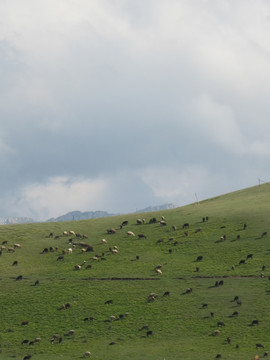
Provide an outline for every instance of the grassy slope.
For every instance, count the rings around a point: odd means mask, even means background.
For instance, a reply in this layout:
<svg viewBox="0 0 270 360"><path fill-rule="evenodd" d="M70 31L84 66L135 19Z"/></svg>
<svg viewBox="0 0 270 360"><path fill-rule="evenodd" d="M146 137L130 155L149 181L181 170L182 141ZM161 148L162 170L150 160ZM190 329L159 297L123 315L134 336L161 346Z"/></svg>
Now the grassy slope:
<svg viewBox="0 0 270 360"><path fill-rule="evenodd" d="M267 351L270 347L269 323L270 317L268 310L270 283L268 279L270 247L268 237L261 237L262 232L270 231L269 216L270 184L265 184L187 206L162 212L140 214L146 218L146 225L136 225L137 214L85 221L4 226L0 227L0 244L7 239L9 246L19 242L23 246L12 253L3 250L0 260L0 290L1 326L0 331L1 359L23 358L27 353L38 359L73 359L82 357L85 351L91 351L93 359L175 359L214 359L218 352L225 359L253 359L256 353L263 354L263 350L255 350L256 342L263 343ZM94 252L82 253L78 246L60 262L55 259L69 246L68 241L70 237L48 238L49 233L59 234L71 229L78 233L88 235L87 242L93 244ZM123 220L129 220L129 225L109 236L105 230L112 227L118 229ZM165 214L167 226L147 223L154 216L159 219ZM20 344L25 339L31 340L41 336L41 342L32 346ZM221 334L215 337L210 334L217 328L217 321L223 321L226 326L219 328ZM50 339L57 332L63 339L62 343L51 344ZM153 302L147 302L149 292L155 292L160 296ZM146 338L146 330L138 331L146 323L154 336ZM58 247L57 251L41 254L42 250L48 246ZM182 225L189 221L189 236L185 237ZM243 265L237 264L250 253L255 255ZM87 261L81 271L74 271L74 265L81 263ZM162 275L157 275L153 269L158 264L162 265ZM92 257L103 253L106 260L94 261ZM119 254L111 254L108 247L118 246ZM242 301L241 307L232 301L237 294ZM141 280L109 280L109 278L137 278ZM57 310L66 302L72 306L66 310ZM260 277L262 265L266 265L265 278ZM224 280L224 286L214 287L215 281ZM249 326L254 318L260 321L259 326ZM192 294L183 294L188 286L193 288ZM137 237L127 237L127 230L133 231ZM137 233L144 233L148 239L138 239ZM75 336L66 335L71 328L75 330ZM218 242L219 237L226 234L225 242ZM233 342L228 346L226 339L230 335ZM112 322L108 318L114 314L118 319ZM21 326L22 320L29 320L29 325ZM105 301L113 298L113 304L105 305ZM200 254L204 259L199 263L195 261ZM83 321L87 317L94 316L94 321ZM101 238L107 238L108 244L101 244ZM240 312L238 317L229 316L235 311ZM17 275L23 275L23 280L15 281ZM201 222L204 216L210 217L208 222ZM11 266L14 260L18 260L18 266ZM202 303L208 303L208 308L202 309ZM170 296L162 296L165 291L170 291ZM40 286L32 286L38 278ZM130 316L117 317L128 312ZM243 223L247 223L247 229L243 230ZM92 269L85 269L88 264L92 265ZM195 271L196 266L200 266L200 272ZM171 230L173 225L177 227L176 231ZM195 233L200 226L202 231ZM214 317L209 316L214 311ZM239 343L239 349L234 348Z"/></svg>

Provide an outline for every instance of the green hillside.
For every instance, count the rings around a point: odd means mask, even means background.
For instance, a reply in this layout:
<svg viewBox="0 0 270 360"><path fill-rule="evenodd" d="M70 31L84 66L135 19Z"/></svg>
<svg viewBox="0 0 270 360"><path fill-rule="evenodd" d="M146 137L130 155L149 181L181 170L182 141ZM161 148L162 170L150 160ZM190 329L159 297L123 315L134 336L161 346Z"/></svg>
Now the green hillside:
<svg viewBox="0 0 270 360"><path fill-rule="evenodd" d="M256 353L262 358L270 348L270 317L269 308L270 280L270 242L270 184L267 183L186 206L161 212L125 215L82 221L0 226L1 255L0 260L0 301L1 317L0 340L0 359L33 359L48 360L88 358L86 351L91 352L91 359L109 360L140 359L154 360L191 359L208 360L218 358L240 360L254 359ZM144 219L144 224L137 224L137 218ZM115 229L115 233L108 233L108 229ZM128 231L134 232L135 236L127 235ZM164 216L165 225L159 224ZM264 346L256 349L256 343ZM129 224L120 226L125 220ZM76 265L82 266L78 271Z"/></svg>

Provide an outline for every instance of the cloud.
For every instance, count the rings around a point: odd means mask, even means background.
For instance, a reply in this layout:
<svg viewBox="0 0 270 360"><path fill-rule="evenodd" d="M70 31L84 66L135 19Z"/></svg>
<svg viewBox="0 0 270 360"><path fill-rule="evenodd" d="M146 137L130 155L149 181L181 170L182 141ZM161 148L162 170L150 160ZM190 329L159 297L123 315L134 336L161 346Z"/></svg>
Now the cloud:
<svg viewBox="0 0 270 360"><path fill-rule="evenodd" d="M157 168L151 167L145 169L140 172L142 180L150 187L153 192L156 199L163 201L172 202L177 205L182 205L193 199L195 202L195 194L205 188L209 182L209 177L205 168L199 165L194 165L184 168L179 168L179 166L175 166L174 168L166 166ZM199 178L201 182L197 182Z"/></svg>
<svg viewBox="0 0 270 360"><path fill-rule="evenodd" d="M270 150L268 135L270 131L269 110L270 79L269 60L270 5L262 0L255 1L209 0L202 1L152 0L93 0L69 1L13 0L0 3L0 63L1 73L0 96L1 126L0 159L4 167L1 183L0 198L6 202L1 213L23 212L36 213L38 217L54 216L71 205L67 200L46 202L46 192L51 200L55 188L64 199L66 194L74 195L74 203L78 209L97 206L111 212L131 211L162 202L193 202L195 191L205 196L253 183L258 177L269 178L268 161ZM80 194L88 185L91 202L87 202ZM96 195L91 195L96 187Z"/></svg>
<svg viewBox="0 0 270 360"><path fill-rule="evenodd" d="M22 188L15 196L9 195L6 200L7 208L11 202L11 208L16 205L16 216L22 216L37 217L41 220L45 220L51 217L56 217L69 211L76 210L86 211L94 206L95 209L99 209L99 199L106 188L106 181L101 179L95 180L77 178L59 177L50 179L45 183L31 184Z"/></svg>

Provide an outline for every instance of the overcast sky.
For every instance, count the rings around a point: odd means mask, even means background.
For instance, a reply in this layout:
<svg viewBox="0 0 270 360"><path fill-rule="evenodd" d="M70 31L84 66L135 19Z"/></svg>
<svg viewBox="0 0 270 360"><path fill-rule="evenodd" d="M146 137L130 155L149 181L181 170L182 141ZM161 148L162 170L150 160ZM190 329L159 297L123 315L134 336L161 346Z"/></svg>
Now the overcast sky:
<svg viewBox="0 0 270 360"><path fill-rule="evenodd" d="M0 0L0 217L28 216L41 221L74 210L89 211L102 210L114 213L127 213L152 205L158 205L169 202L179 206L240 189L258 184L258 178L270 182L270 2L265 0L35 0Z"/></svg>

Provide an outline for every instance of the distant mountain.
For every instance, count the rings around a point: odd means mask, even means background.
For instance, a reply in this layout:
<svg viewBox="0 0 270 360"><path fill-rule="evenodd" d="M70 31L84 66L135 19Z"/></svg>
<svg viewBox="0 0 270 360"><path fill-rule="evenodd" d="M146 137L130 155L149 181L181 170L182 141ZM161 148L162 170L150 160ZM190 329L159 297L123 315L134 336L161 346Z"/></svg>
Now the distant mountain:
<svg viewBox="0 0 270 360"><path fill-rule="evenodd" d="M51 222L72 221L81 220L94 219L104 217L114 216L120 214L112 214L105 211L88 211L84 212L78 211L73 211L65 214L56 218L50 218L44 222ZM34 219L26 217L11 217L13 218L0 219L0 225L16 224L31 223L37 222ZM158 211L172 209L176 207L176 206L170 203L156 206L150 206L140 210L136 210L135 214L136 213L140 213Z"/></svg>
<svg viewBox="0 0 270 360"><path fill-rule="evenodd" d="M31 223L35 222L32 218L24 217L11 217L13 218L1 219L0 220L0 225L16 224Z"/></svg>
<svg viewBox="0 0 270 360"><path fill-rule="evenodd" d="M137 210L136 213L149 212L157 211L166 210L172 209L176 207L176 205L169 203L165 204L156 206L150 206L141 210Z"/></svg>
<svg viewBox="0 0 270 360"><path fill-rule="evenodd" d="M70 221L82 220L93 219L97 218L113 216L115 214L111 214L105 211L89 211L85 212L77 211L71 211L73 212L68 212L67 214L60 216L56 218L51 218L47 220L47 222L51 222Z"/></svg>

